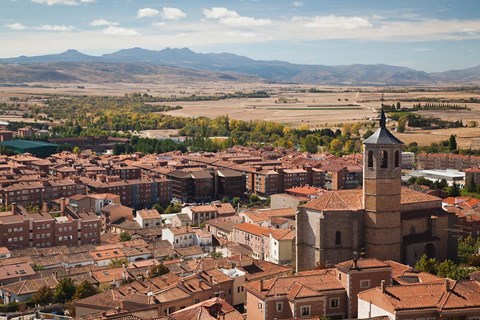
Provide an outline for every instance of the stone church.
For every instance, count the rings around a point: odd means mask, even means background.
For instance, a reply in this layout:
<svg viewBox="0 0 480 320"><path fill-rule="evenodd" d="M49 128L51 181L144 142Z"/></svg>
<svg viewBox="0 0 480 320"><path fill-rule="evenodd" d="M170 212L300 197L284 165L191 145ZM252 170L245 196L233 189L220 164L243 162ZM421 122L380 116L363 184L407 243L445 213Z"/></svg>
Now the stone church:
<svg viewBox="0 0 480 320"><path fill-rule="evenodd" d="M327 192L301 207L297 217L297 271L307 270L319 267L328 267L340 262L362 257L392 260L412 265L424 254L442 260L449 258L456 259L456 239L450 230L454 228L456 217L442 209L441 199L433 196L411 190L401 186L401 155L403 143L386 128L386 118L382 109L379 129L371 136L363 141L364 151L364 174L363 189L344 190Z"/></svg>

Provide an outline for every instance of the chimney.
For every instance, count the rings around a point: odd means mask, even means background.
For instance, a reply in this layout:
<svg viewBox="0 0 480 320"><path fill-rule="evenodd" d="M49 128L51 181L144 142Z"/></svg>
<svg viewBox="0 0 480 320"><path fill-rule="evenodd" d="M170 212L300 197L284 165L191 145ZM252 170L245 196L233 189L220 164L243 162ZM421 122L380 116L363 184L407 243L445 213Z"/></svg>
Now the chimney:
<svg viewBox="0 0 480 320"><path fill-rule="evenodd" d="M381 292L384 293L386 292L386 287L385 280L381 280Z"/></svg>
<svg viewBox="0 0 480 320"><path fill-rule="evenodd" d="M445 292L447 292L447 293L451 291L449 279L447 278L445 278Z"/></svg>
<svg viewBox="0 0 480 320"><path fill-rule="evenodd" d="M260 283L260 292L262 292L264 288L263 278L262 280L261 278Z"/></svg>
<svg viewBox="0 0 480 320"><path fill-rule="evenodd" d="M353 269L355 270L358 269L358 261L357 259L353 259L352 263L353 262L352 270Z"/></svg>
<svg viewBox="0 0 480 320"><path fill-rule="evenodd" d="M64 215L65 207L65 199L63 196L60 200L60 211L62 216Z"/></svg>
<svg viewBox="0 0 480 320"><path fill-rule="evenodd" d="M12 202L11 207L12 214L15 215L15 211L16 213L17 206L16 202Z"/></svg>
<svg viewBox="0 0 480 320"><path fill-rule="evenodd" d="M42 207L42 212L47 213L48 213L48 206L46 202L43 202Z"/></svg>
<svg viewBox="0 0 480 320"><path fill-rule="evenodd" d="M213 276L211 275L209 275L209 280L210 284L213 284Z"/></svg>

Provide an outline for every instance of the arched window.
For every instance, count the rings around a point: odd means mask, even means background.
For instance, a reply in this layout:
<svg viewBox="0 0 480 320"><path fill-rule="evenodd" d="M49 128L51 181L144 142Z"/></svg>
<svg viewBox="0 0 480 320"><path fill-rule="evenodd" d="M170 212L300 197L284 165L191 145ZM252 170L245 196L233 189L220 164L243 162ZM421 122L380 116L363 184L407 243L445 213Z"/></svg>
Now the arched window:
<svg viewBox="0 0 480 320"><path fill-rule="evenodd" d="M340 231L336 231L335 236L335 244L337 245L341 245L341 233Z"/></svg>
<svg viewBox="0 0 480 320"><path fill-rule="evenodd" d="M381 153L381 168L388 168L388 155L387 151L383 150Z"/></svg>
<svg viewBox="0 0 480 320"><path fill-rule="evenodd" d="M369 151L368 154L368 166L369 168L373 168L373 151Z"/></svg>
<svg viewBox="0 0 480 320"><path fill-rule="evenodd" d="M397 151L395 151L395 168L398 168L400 165L400 153L397 149Z"/></svg>

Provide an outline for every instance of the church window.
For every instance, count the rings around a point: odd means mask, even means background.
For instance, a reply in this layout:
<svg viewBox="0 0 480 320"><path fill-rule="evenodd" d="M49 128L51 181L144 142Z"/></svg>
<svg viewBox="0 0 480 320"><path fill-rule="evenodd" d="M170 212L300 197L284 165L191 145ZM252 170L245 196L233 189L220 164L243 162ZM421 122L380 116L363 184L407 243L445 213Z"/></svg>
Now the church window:
<svg viewBox="0 0 480 320"><path fill-rule="evenodd" d="M368 166L369 168L373 168L373 151L369 151L368 154Z"/></svg>
<svg viewBox="0 0 480 320"><path fill-rule="evenodd" d="M400 164L400 154L398 150L396 151L395 152L395 168L398 168Z"/></svg>
<svg viewBox="0 0 480 320"><path fill-rule="evenodd" d="M387 151L383 150L381 153L381 168L388 168L388 155Z"/></svg>
<svg viewBox="0 0 480 320"><path fill-rule="evenodd" d="M335 238L335 244L337 245L341 245L341 233L340 231L336 231Z"/></svg>

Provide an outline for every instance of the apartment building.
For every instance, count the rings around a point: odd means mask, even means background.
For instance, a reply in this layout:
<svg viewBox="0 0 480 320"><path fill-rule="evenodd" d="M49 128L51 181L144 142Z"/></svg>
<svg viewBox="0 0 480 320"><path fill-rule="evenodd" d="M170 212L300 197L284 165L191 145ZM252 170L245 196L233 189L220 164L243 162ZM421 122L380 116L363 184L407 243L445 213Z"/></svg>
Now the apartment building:
<svg viewBox="0 0 480 320"><path fill-rule="evenodd" d="M47 247L63 245L74 246L85 244L96 244L100 242L100 237L101 219L93 212L75 212L70 208L64 207L58 212L49 213L45 206L38 213L29 213L24 207L13 204L11 211L0 213L0 233L3 235L0 238L0 246L12 248Z"/></svg>
<svg viewBox="0 0 480 320"><path fill-rule="evenodd" d="M417 170L434 169L439 169L443 170L448 169L454 169L463 171L469 168L480 167L480 156L472 156L456 154L445 154L425 153L421 153L417 155Z"/></svg>
<svg viewBox="0 0 480 320"><path fill-rule="evenodd" d="M77 194L86 194L86 186L78 179L51 179L49 180L30 181L20 182L14 182L0 188L0 204L8 207L13 203L24 206L33 205L42 206L44 202L49 204L56 199L70 197Z"/></svg>
<svg viewBox="0 0 480 320"><path fill-rule="evenodd" d="M90 192L103 194L108 193L118 195L120 196L120 200L123 205L139 209L141 208L150 207L154 204L158 203L167 204L171 199L171 192L170 181L166 179L146 180L121 180L117 177L110 176L108 177L104 177L100 180L94 180L87 178L81 178L81 180L88 188Z"/></svg>

